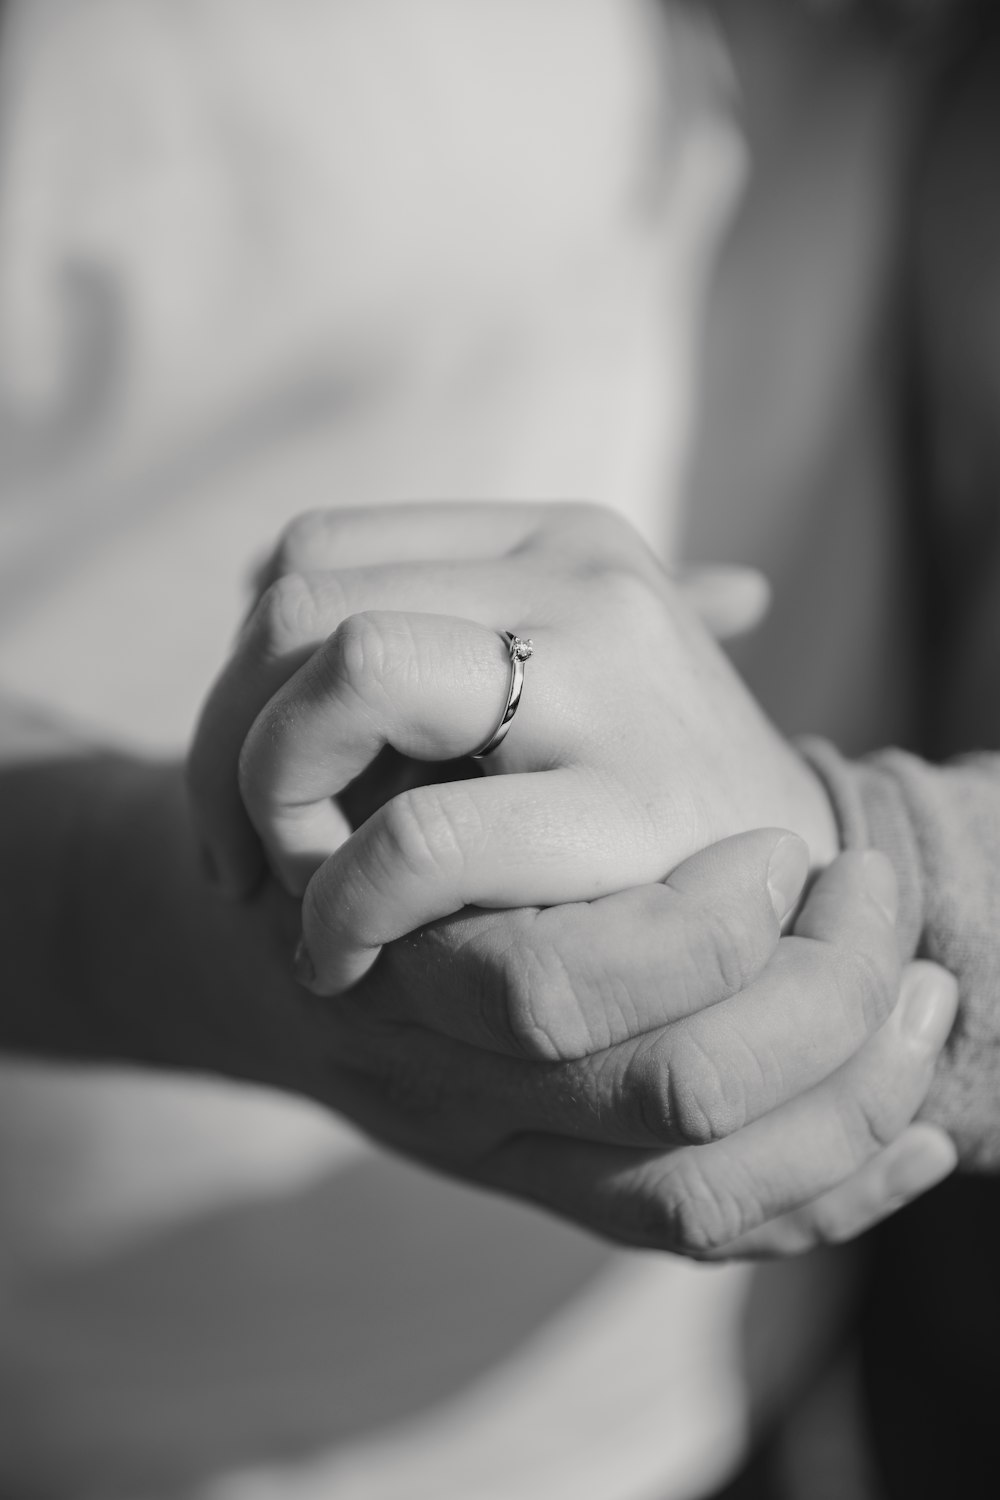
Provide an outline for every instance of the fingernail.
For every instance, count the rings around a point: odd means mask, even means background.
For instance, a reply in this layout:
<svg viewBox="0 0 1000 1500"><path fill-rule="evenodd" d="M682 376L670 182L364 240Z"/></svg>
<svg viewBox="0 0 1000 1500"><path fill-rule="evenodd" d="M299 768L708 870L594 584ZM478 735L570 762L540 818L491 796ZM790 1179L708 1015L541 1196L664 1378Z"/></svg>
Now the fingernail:
<svg viewBox="0 0 1000 1500"><path fill-rule="evenodd" d="M903 1144L886 1172L886 1189L892 1197L908 1202L949 1176L957 1164L957 1152L949 1136L935 1127L914 1127L914 1135Z"/></svg>
<svg viewBox="0 0 1000 1500"><path fill-rule="evenodd" d="M789 834L782 838L774 850L768 867L767 884L772 906L779 923L783 922L795 907L801 895L809 870L809 851L804 841L795 835Z"/></svg>
<svg viewBox="0 0 1000 1500"><path fill-rule="evenodd" d="M952 977L939 968L926 967L904 981L902 1028L905 1035L913 1042L929 1047L937 1048L943 1045L953 1022L957 998L957 987Z"/></svg>
<svg viewBox="0 0 1000 1500"><path fill-rule="evenodd" d="M890 923L894 923L898 912L898 888L893 868L886 857L873 849L864 853L864 877L868 894Z"/></svg>
<svg viewBox="0 0 1000 1500"><path fill-rule="evenodd" d="M219 887L220 883L219 869L212 851L206 844L200 844L198 852L198 862L204 878L210 884L215 887Z"/></svg>
<svg viewBox="0 0 1000 1500"><path fill-rule="evenodd" d="M304 938L300 938L293 959L293 975L300 984L309 987L315 982L316 976L315 967L305 942Z"/></svg>

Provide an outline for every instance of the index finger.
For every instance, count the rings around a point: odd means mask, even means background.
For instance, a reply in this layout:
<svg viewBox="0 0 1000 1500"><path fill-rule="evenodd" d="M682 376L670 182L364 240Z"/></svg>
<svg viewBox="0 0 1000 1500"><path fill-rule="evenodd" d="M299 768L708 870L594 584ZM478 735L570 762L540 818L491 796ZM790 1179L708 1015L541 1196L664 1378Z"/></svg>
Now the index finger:
<svg viewBox="0 0 1000 1500"><path fill-rule="evenodd" d="M239 791L237 769L241 750L257 717L335 633L345 620L359 611L423 609L432 600L438 610L465 616L490 629L490 649L495 652L493 620L505 627L527 607L514 582L487 565L459 569L452 564L435 563L344 569L336 573L288 573L268 587L244 626L231 657L218 676L201 711L186 765L189 799L198 834L225 889L236 895L252 888L264 868L260 842ZM336 641L329 650L336 661ZM318 763L326 765L325 752Z"/></svg>
<svg viewBox="0 0 1000 1500"><path fill-rule="evenodd" d="M251 729L240 753L239 784L245 805L269 855L271 866L291 891L301 895L313 873L338 848L350 830L332 798L347 787L387 745L420 761L449 761L473 754L495 731L512 672L510 647L497 630L476 621L402 611L368 611L348 617L263 709ZM542 666L546 714L541 713L541 684L535 672L517 717L516 732L490 764L510 763L512 745L524 765L541 759L546 768L558 763L553 739L559 727L558 702L554 705L552 648Z"/></svg>

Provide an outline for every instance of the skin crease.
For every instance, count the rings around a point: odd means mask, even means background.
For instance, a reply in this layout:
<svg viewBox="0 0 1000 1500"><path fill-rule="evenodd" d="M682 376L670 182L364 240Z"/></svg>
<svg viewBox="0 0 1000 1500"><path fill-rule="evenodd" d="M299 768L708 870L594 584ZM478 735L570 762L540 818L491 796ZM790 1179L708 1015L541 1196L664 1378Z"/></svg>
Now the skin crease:
<svg viewBox="0 0 1000 1500"><path fill-rule="evenodd" d="M613 1239L705 1257L791 1253L855 1233L952 1170L955 1150L933 1126L912 1124L955 1010L955 985L933 965L913 964L904 974L900 1004L889 866L854 856L838 860L812 893L797 938L781 940L766 877L784 833L760 830L697 855L663 885L552 913L469 913L396 944L346 1002L319 1001L291 982L287 959L298 905L269 882L248 902L235 903L208 891L197 869L177 770L88 752L48 729L49 762L10 770L0 781L0 805L19 865L0 868L5 1005L0 1013L0 1041L8 1050L83 1058L122 1058L173 1068L211 1070L307 1096L345 1115L383 1143L441 1171L533 1201ZM58 920L62 941L43 944L11 896L41 854L49 920ZM656 1013L633 1039L634 1012L626 1006L618 1042L604 1030L611 996L622 1004L631 989L648 994ZM737 1097L717 1082L745 1071L748 1045L756 1056L748 1077L766 1083L767 1095ZM792 902L805 867L801 858L783 876L778 908ZM803 994L814 997L816 1022L801 1028L810 1045L797 1049ZM584 1031L566 1029L568 978ZM621 970L622 933L629 933L630 973ZM20 746L39 741L32 724L24 723Z"/></svg>
<svg viewBox="0 0 1000 1500"><path fill-rule="evenodd" d="M786 1096L774 1113L773 1124L755 1123L761 1103L750 1105L750 1122L741 1110L731 1114L741 1068L726 1065L724 1035L701 1037L691 1057L715 1058L720 1074L729 1080L722 1093L729 1102L709 1106L712 1122L707 1128L724 1148L717 1160L713 1146L701 1145L708 1158L672 1155L665 1175L654 1161L622 1155L633 1135L615 1135L615 1067L600 1060L598 1033L566 1027L574 1005L586 993L588 965L609 965L620 997L623 983L630 997L624 1014L632 1016L631 1030L646 1003L669 1003L661 984L646 992L647 979L636 976L634 990L629 987L623 955L638 953L662 924L648 917L635 929L628 928L624 894L574 907L559 906L542 915L559 935L550 957L531 959L529 989L523 989L524 973L518 978L541 927L524 927L525 914L471 915L432 927L388 949L369 977L330 1010L334 1026L362 1028L348 1043L342 1034L336 1050L353 1056L360 1069L393 1067L394 1044L379 1028L388 1021L416 1025L437 1038L450 1032L455 1043L474 1050L456 1054L441 1066L448 1053L422 1054L411 1030L401 1059L405 1077L385 1096L358 1082L349 1109L379 1137L477 1180L523 1191L545 1203L633 1243L665 1243L701 1257L732 1253L727 1247L738 1236L740 1254L772 1253L804 1247L851 1219L869 1221L870 1212L857 1207L871 1190L857 1164L841 1189L825 1183L818 1202L776 1211L771 1194L778 1178L785 1180L784 1192L810 1200L807 1186L789 1187L798 1170L788 1163L781 1167L778 1139L810 1143L811 1170L822 1172L839 1160L837 1151L823 1141L823 1128L817 1124L816 1103L796 1105ZM239 747L240 730L258 709L259 683L248 700L240 681L243 673L255 674L254 662L265 663L271 691L311 647L293 636L312 616L301 593L290 610L293 595L286 589L276 590L271 581L260 613L248 626L233 669L221 679L197 739L190 774L200 821L218 814L214 799L234 778L233 758ZM492 1051L504 1035L512 1036L515 1056L526 1050L537 1066L578 1057L597 1067L595 1103L607 1145L578 1145L561 1138L564 1131L583 1129L592 1084L572 1083L568 1096L580 1102L575 1128L565 1119L552 1143L539 1142L529 1151L498 1141L491 1135L488 1087L479 1069L483 1050ZM371 545L382 553L386 531L405 547L407 525L421 546L434 556L434 520L409 507L404 514L403 528L379 526L363 515L318 513L290 530L263 582L282 578L284 568L322 562L324 554L372 561ZM596 555L607 555L612 534L623 543L626 531L621 522L582 507L577 513L556 506L556 535L568 523L587 557L588 526L596 529L601 542ZM505 518L514 513L503 507L448 508L448 534L466 548L477 530L490 529L494 510ZM795 1048L797 1036L812 1038L809 1046L819 1045L819 1030L800 1007L795 1026L780 1014L780 999L771 1040L779 1053ZM939 1133L921 1125L918 1129L919 1148L929 1150L923 1167L935 1178L955 1161L952 1148ZM746 1149L748 1174L766 1201L751 1207L738 1192L735 1204L721 1181ZM831 1014L818 977L808 979L794 967L807 955L783 948L781 962L791 961L795 996L819 996L822 1011ZM954 1008L954 988L949 982L930 1008L939 1018L930 1026L935 1048L943 1042ZM778 1069L792 1093L805 1084L804 1101L811 1094L800 1066L786 1056ZM651 1054L649 1067L630 1064L635 1087L640 1077L661 1081L672 1074L666 1063L653 1065ZM693 1069L685 1084L686 1068L674 1066L675 1085L698 1101L703 1091ZM224 849L233 830L231 815L214 822L213 849ZM689 1222L679 1206L693 1195L705 1203L705 1214ZM280 639L270 634L271 606L279 600L286 633ZM509 1006L518 1004L518 995L532 1008L530 1025L512 1021ZM697 1024L715 1031L725 1012L717 1007L699 1013ZM597 990L592 1020L604 1025L608 1014L608 993ZM484 1032L474 1024L481 1007L500 1006ZM614 1046L633 1048L651 1018L647 1013L636 1039L620 1034ZM790 1130L781 1110L804 1108L804 1118ZM773 1004L783 988L776 975L762 990ZM695 1192L687 1173L708 1171L707 1186ZM884 1048L897 1018L886 1031L877 1030L869 1045ZM588 564L591 588L600 597L600 571ZM599 927L572 928L586 914L595 921L601 912ZM768 1028L760 1019L752 1049L762 1045ZM290 706L280 714L282 723L296 724L296 711ZM676 964L666 961L649 974L676 973ZM475 1109L475 1122L469 1119L461 1102L464 1092ZM851 1063L836 1086L851 1091ZM543 1086L543 1096L552 1100L561 1092L552 1082ZM846 867L837 860L829 876L844 879ZM892 1065L883 1076L905 1075L906 1066ZM310 599L314 601L321 575L314 572ZM488 702L494 699L496 685L487 674ZM398 604L402 600L400 579L391 585ZM367 1047L362 1039L365 1027L375 1027ZM227 720L235 712L237 728L235 740ZM531 1128L530 1113L521 1117L522 1132ZM823 1085L811 1074L811 1086L822 1095ZM440 584L431 589L439 605L443 598ZM842 1196L831 1205L825 1194L830 1190ZM560 973L569 977L569 991L557 981ZM228 757L217 758L219 746L228 746ZM760 1077L762 1065L758 1054L753 1075ZM566 554L565 544L557 545L553 556ZM608 1196L609 1171L617 1185ZM256 624L260 619L269 627L260 635ZM727 887L720 877L716 901ZM752 985L743 998L752 1008ZM265 744L273 743L270 730L263 730ZM510 541L510 519L501 532ZM550 561L547 577L559 576ZM894 949L890 925L885 934ZM645 900L640 891L628 899ZM884 896L891 909L891 889ZM662 1127L670 1132L669 1114ZM560 1193L559 1184L573 1184Z"/></svg>
<svg viewBox="0 0 1000 1500"><path fill-rule="evenodd" d="M502 906L582 900L655 878L718 837L755 826L786 826L804 834L818 868L836 853L836 832L824 792L806 764L769 725L632 529L600 506L408 506L405 512L319 512L285 534L283 576L269 587L207 707L190 759L194 802L218 869L234 868L245 825L230 798L238 752L241 792L274 868L294 895L306 892L306 939L328 993L363 973L379 942L355 930L324 941L330 915L348 911L351 890L364 925L388 940L467 904ZM538 640L517 727L483 769L513 774L402 794L375 811L350 844L332 796L354 779L384 740L419 761L452 760L485 741L495 716L498 675L496 621L511 608ZM403 524L428 549L460 549L437 575L432 563L348 572L296 572L328 557L377 556ZM407 888L379 873L392 867L396 823L412 813L441 852ZM456 888L446 892L453 840L468 857ZM617 637L624 651L608 654L607 642ZM587 684L586 692L565 693L570 682ZM441 617L421 612L432 599ZM481 829L496 830L484 848Z"/></svg>

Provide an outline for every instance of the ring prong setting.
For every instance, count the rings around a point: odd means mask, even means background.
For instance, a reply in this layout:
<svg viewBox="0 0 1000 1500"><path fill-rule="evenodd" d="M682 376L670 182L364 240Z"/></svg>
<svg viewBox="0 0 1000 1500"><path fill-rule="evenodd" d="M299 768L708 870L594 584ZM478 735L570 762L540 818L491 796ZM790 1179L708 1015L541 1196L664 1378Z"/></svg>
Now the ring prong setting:
<svg viewBox="0 0 1000 1500"><path fill-rule="evenodd" d="M534 644L532 639L520 637L509 631L502 631L501 636L507 646L510 671L507 697L503 713L494 731L486 742L470 756L475 760L481 760L490 755L500 746L507 734L521 698L524 676L524 664L533 654Z"/></svg>

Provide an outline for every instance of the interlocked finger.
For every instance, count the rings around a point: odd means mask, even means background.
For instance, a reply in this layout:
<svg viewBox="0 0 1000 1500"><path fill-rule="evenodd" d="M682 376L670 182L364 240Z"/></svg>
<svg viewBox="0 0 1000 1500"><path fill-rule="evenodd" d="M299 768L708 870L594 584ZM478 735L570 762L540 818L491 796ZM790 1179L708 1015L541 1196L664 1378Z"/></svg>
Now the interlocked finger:
<svg viewBox="0 0 1000 1500"><path fill-rule="evenodd" d="M749 1259L800 1254L821 1246L843 1243L856 1238L938 1184L956 1168L958 1157L954 1144L941 1129L920 1121L907 1127L898 1138L861 1166L852 1176L802 1208L780 1216L723 1247L713 1259Z"/></svg>
<svg viewBox="0 0 1000 1500"><path fill-rule="evenodd" d="M513 774L416 788L397 797L374 813L317 871L307 886L303 906L303 935L312 970L299 975L316 993L335 994L356 981L371 967L381 946L467 906L502 907L588 901L632 885L636 877L648 883L663 877L669 862L649 824L622 818L619 806L586 775L565 768L541 774Z"/></svg>
<svg viewBox="0 0 1000 1500"><path fill-rule="evenodd" d="M272 556L258 577L262 589L286 573L377 568L398 564L488 561L506 557L536 533L551 506L549 502L476 501L468 502L440 501L436 502L399 502L375 506L316 509L299 515L285 529Z"/></svg>
<svg viewBox="0 0 1000 1500"><path fill-rule="evenodd" d="M259 714L240 753L239 776L242 798L277 873L292 892L302 892L312 872L341 842L346 831L343 816L330 799L346 788L387 745L420 761L447 761L475 752L487 742L497 725L512 680L509 645L497 631L473 621L412 613L368 612L348 618ZM510 736L487 764L490 769L559 764L560 696L555 649L548 650L550 637L543 635L537 669L534 662ZM373 848L371 830L359 849ZM450 906L426 915L445 915Z"/></svg>
<svg viewBox="0 0 1000 1500"><path fill-rule="evenodd" d="M261 847L240 794L237 771L241 750L257 716L350 616L368 610L423 610L431 600L437 608L471 620L494 633L520 624L528 608L527 587L522 597L508 575L500 576L495 568L436 564L282 574L264 591L241 633L234 652L212 688L201 715L187 763L187 778L191 803L200 838L218 871L223 887L238 895L252 884L261 869Z"/></svg>
<svg viewBox="0 0 1000 1500"><path fill-rule="evenodd" d="M417 936L391 945L356 1001L374 1019L420 1027L492 1051L543 1061L567 1061L597 1054L723 1001L752 982L772 957L780 936L779 922L796 903L808 872L808 849L796 836L781 830L754 830L694 854L664 881L586 902L502 912L468 911L430 926Z"/></svg>
<svg viewBox="0 0 1000 1500"><path fill-rule="evenodd" d="M478 1173L482 1181L538 1199L565 1215L631 1243L678 1251L696 1258L713 1258L770 1220L807 1204L849 1178L902 1132L920 1107L931 1080L934 1063L955 1016L955 982L933 965L913 965L908 975L907 992L891 1019L848 1065L822 1084L721 1142L664 1153L640 1152L535 1134L502 1144L480 1164Z"/></svg>
<svg viewBox="0 0 1000 1500"><path fill-rule="evenodd" d="M762 970L759 964L777 935L775 911L765 911L766 871L758 862L756 906L746 896L747 870L739 862L767 832L732 840L725 868L733 874L735 905L710 905L727 845L700 853L675 872L668 887L628 892L582 906L504 918L493 954L486 934L463 942L462 929L423 935L391 953L354 1002L390 1019L454 1035L479 1046L543 1060L576 1057L554 1076L541 1069L518 1086L522 1104L531 1101L530 1127L642 1147L704 1143L730 1134L835 1072L884 1021L898 990L898 959L893 925L871 893L869 858L843 855L816 883L802 915L814 938L786 937ZM585 865L575 841L592 829L600 801L588 796L574 809L575 778L555 772L538 792L539 778L498 778L487 783L423 789L420 801L438 811L417 816L434 829L446 795L451 825L441 834L406 834L410 815L366 858L334 856L310 885L305 908L306 945L317 963L319 991L339 990L368 963L375 945L419 926L429 904L468 905L487 886L502 906L501 878L515 887L574 878ZM410 1006L402 979L423 953L427 963L449 977ZM511 842L490 831L507 825L488 811L512 798L522 817ZM566 809L562 862L553 863L554 842L544 813ZM350 841L355 845L386 822L377 815ZM785 898L790 904L804 873L804 851ZM548 864L535 857L539 829ZM476 797L475 808L462 808L461 796ZM442 964L449 941L457 956ZM638 857L619 845L619 860ZM602 1033L616 1040L601 1050Z"/></svg>

